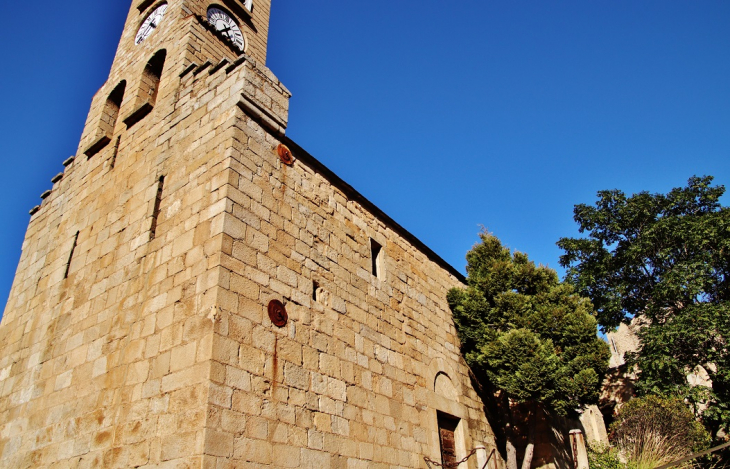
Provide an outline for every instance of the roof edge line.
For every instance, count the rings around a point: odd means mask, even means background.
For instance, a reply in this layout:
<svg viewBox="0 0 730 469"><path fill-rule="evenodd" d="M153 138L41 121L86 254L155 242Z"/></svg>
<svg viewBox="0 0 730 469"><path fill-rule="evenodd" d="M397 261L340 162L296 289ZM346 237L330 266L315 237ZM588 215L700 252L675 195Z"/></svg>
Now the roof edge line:
<svg viewBox="0 0 730 469"><path fill-rule="evenodd" d="M296 158L304 161L317 172L324 176L328 181L343 191L349 199L357 202L364 208L369 211L387 226L397 233L422 252L432 261L444 269L462 283L467 284L466 277L414 235L394 220L372 202L364 196L286 135L281 139L293 152Z"/></svg>

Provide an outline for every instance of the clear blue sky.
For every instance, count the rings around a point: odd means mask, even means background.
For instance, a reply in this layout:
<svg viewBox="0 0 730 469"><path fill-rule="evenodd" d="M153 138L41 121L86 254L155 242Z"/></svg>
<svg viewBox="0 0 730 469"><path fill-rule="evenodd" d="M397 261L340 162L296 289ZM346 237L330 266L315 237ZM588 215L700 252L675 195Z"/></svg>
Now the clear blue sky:
<svg viewBox="0 0 730 469"><path fill-rule="evenodd" d="M398 0L382 2L274 0L268 65L293 93L288 135L461 271L466 251L475 243L482 224L511 247L528 253L535 261L555 267L560 253L554 243L561 237L578 235L572 216L573 204L594 202L597 190L619 188L629 193L645 190L659 193L684 184L691 175L715 175L717 183L730 185L730 2L697 0L453 1ZM128 0L58 2L42 0L23 7L23 17L11 11L0 18L0 35L3 63L0 75L0 209L3 220L0 247L0 301L4 306L19 257L29 211L62 167L61 162L75 152L92 95L106 79L129 5Z"/></svg>

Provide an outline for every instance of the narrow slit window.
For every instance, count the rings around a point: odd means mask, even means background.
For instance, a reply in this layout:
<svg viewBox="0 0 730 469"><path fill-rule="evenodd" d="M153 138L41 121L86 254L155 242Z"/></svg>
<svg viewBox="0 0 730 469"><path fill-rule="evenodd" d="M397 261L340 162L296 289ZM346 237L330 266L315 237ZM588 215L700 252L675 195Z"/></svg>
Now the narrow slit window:
<svg viewBox="0 0 730 469"><path fill-rule="evenodd" d="M150 231L150 240L154 239L156 234L157 225L159 216L164 184L164 176L160 176L158 181L158 185L156 197L153 210L152 221Z"/></svg>
<svg viewBox="0 0 730 469"><path fill-rule="evenodd" d="M313 286L312 299L315 301L319 301L318 294L319 285L318 282L314 281L313 282Z"/></svg>
<svg viewBox="0 0 730 469"><path fill-rule="evenodd" d="M382 269L381 268L381 259L382 247L379 243L372 239L370 239L371 251L371 274L379 278L380 278Z"/></svg>
<svg viewBox="0 0 730 469"><path fill-rule="evenodd" d="M76 235L75 233L73 244L68 258L66 267L64 275L64 279L68 278L69 273L71 264L74 254L76 248L78 243L79 231L77 231Z"/></svg>
<svg viewBox="0 0 730 469"><path fill-rule="evenodd" d="M115 143L113 150L112 155L110 162L110 167L113 169L115 166L116 159L118 154L121 138L121 136L118 136Z"/></svg>

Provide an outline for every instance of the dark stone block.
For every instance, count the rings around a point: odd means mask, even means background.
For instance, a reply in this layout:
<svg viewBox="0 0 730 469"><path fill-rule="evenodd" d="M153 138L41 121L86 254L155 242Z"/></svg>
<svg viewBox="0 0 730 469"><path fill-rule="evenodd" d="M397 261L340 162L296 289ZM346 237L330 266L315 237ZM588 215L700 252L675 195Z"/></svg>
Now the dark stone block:
<svg viewBox="0 0 730 469"><path fill-rule="evenodd" d="M213 74L219 70L223 67L230 63L228 59L224 58L223 58L220 62L209 70L209 74Z"/></svg>
<svg viewBox="0 0 730 469"><path fill-rule="evenodd" d="M187 67L183 70L179 76L181 78L188 74L189 73L197 67L198 65L197 63L193 62Z"/></svg>
<svg viewBox="0 0 730 469"><path fill-rule="evenodd" d="M84 152L87 157L91 157L103 149L107 145L110 143L111 139L107 136L102 136L94 143Z"/></svg>
<svg viewBox="0 0 730 469"><path fill-rule="evenodd" d="M194 76L196 76L208 67L212 65L212 63L208 60L195 69L195 70L193 73Z"/></svg>
<svg viewBox="0 0 730 469"><path fill-rule="evenodd" d="M131 127L142 119L152 111L153 107L150 103L145 103L132 113L123 120L128 129Z"/></svg>

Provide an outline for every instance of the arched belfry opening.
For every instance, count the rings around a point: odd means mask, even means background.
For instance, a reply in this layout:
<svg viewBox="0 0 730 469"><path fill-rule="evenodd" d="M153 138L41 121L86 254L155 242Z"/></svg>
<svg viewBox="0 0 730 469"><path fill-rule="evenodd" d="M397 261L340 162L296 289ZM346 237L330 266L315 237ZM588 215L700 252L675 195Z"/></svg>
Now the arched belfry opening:
<svg viewBox="0 0 730 469"><path fill-rule="evenodd" d="M124 121L128 128L134 125L150 113L154 107L157 99L158 94L166 57L166 50L163 49L157 52L148 62L144 68L139 84L135 98L133 111Z"/></svg>
<svg viewBox="0 0 730 469"><path fill-rule="evenodd" d="M102 110L96 135L92 144L84 153L89 157L97 153L107 145L111 140L114 133L114 129L118 118L126 87L126 81L122 80L114 89L110 94L107 99Z"/></svg>
<svg viewBox="0 0 730 469"><path fill-rule="evenodd" d="M143 92L147 93L150 97L150 102L153 107L159 90L159 86L163 70L166 57L166 50L163 49L157 52L149 61L145 67L142 80L142 86Z"/></svg>

